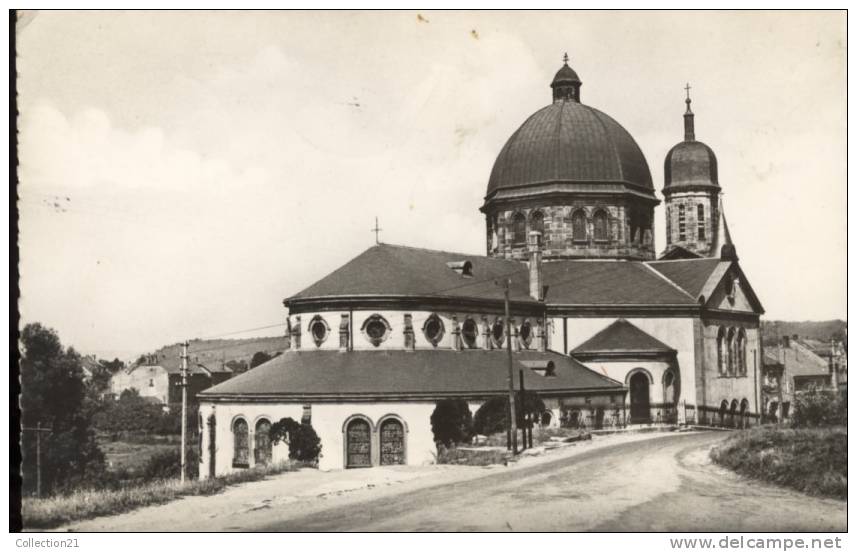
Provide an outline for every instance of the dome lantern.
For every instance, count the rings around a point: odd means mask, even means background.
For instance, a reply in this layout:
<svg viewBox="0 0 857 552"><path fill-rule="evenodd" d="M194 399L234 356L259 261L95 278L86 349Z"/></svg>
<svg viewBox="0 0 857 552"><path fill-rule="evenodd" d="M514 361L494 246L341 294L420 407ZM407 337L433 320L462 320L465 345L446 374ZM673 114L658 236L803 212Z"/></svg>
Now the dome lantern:
<svg viewBox="0 0 857 552"><path fill-rule="evenodd" d="M569 59L567 53L563 57L564 64L556 74L550 85L553 91L552 97L554 102L561 101L569 101L580 102L580 88L582 84L577 74L568 64Z"/></svg>

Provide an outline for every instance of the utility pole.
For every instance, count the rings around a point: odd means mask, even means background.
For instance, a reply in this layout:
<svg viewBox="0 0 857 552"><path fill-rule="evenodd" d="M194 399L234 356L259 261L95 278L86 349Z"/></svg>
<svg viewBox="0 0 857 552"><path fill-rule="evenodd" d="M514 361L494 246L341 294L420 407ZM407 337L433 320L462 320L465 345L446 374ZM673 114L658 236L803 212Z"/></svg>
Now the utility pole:
<svg viewBox="0 0 857 552"><path fill-rule="evenodd" d="M182 408L181 437L181 452L180 456L181 470L180 480L181 484L185 484L186 472L186 465L187 411L187 387L188 365L188 342L186 341L182 344L181 365Z"/></svg>
<svg viewBox="0 0 857 552"><path fill-rule="evenodd" d="M759 401L761 390L761 386L759 385L758 376L757 358L763 350L760 346L759 355L757 355L757 352L754 348L753 352L754 372L754 398L756 414L759 416L758 421L758 425L761 425L761 414L758 409Z"/></svg>
<svg viewBox="0 0 857 552"><path fill-rule="evenodd" d="M41 498L41 447L40 442L42 433L48 433L52 432L52 428L41 428L41 422L38 421L35 428L29 427L22 427L22 431L30 431L35 432L36 436L36 496Z"/></svg>
<svg viewBox="0 0 857 552"><path fill-rule="evenodd" d="M518 453L515 403L514 390L514 377L511 334L512 332L511 323L509 297L510 297L510 279L507 278L504 283L505 310L506 324L506 339L508 358L508 391L510 422L510 430L512 438L512 449L514 456Z"/></svg>

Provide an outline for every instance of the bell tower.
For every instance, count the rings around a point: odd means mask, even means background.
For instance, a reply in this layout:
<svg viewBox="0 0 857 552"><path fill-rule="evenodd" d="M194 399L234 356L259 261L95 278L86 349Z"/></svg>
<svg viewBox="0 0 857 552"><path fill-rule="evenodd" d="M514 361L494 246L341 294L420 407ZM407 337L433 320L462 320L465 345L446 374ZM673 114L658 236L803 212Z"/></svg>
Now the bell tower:
<svg viewBox="0 0 857 552"><path fill-rule="evenodd" d="M715 251L718 240L720 212L719 203L720 186L718 181L717 162L715 154L709 146L695 139L694 114L691 109L690 88L689 83L685 88L687 95L685 100L686 108L684 115L684 140L672 148L666 156L664 168L664 188L666 223L666 248L661 257L674 258L680 256L702 257L717 256L719 252Z"/></svg>

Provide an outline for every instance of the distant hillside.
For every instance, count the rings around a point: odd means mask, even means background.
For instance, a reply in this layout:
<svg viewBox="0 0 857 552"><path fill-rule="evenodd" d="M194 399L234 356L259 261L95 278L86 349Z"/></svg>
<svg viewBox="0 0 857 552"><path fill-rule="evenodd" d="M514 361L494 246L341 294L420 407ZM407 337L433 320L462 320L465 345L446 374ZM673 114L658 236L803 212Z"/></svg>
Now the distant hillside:
<svg viewBox="0 0 857 552"><path fill-rule="evenodd" d="M802 338L807 338L828 341L833 338L840 342L847 338L847 322L840 320L818 321L776 321L762 320L762 326L763 344L775 344L778 336L790 336L797 335Z"/></svg>
<svg viewBox="0 0 857 552"><path fill-rule="evenodd" d="M249 363L253 355L257 352L263 352L271 356L275 353L284 351L286 340L282 336L242 339L233 339L193 340L189 342L188 354L190 358L204 365L217 365L224 364L234 361ZM178 364L181 353L181 344L177 343L160 348L151 354L157 356L158 363L164 365Z"/></svg>

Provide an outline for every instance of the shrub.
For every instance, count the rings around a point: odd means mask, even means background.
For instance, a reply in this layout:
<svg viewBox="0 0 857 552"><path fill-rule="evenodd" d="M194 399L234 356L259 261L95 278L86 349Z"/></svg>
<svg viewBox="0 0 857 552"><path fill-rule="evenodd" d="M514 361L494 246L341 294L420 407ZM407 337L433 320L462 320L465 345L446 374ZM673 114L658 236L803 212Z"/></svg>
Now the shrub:
<svg viewBox="0 0 857 552"><path fill-rule="evenodd" d="M312 426L306 423L299 423L289 416L280 420L272 425L269 433L272 444L276 444L280 441L289 441L289 457L294 460L309 462L313 462L317 460L322 448L320 439Z"/></svg>
<svg viewBox="0 0 857 552"><path fill-rule="evenodd" d="M791 419L791 424L793 428L843 426L847 424L847 394L843 392L820 390L812 387L806 391L795 394L794 407Z"/></svg>
<svg viewBox="0 0 857 552"><path fill-rule="evenodd" d="M432 414L430 419L435 442L447 446L468 441L473 434L473 423L472 416L467 402L463 400L447 399L437 402L436 407Z"/></svg>

